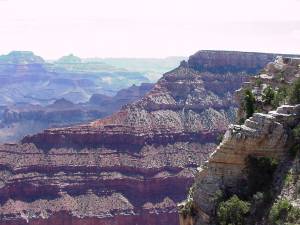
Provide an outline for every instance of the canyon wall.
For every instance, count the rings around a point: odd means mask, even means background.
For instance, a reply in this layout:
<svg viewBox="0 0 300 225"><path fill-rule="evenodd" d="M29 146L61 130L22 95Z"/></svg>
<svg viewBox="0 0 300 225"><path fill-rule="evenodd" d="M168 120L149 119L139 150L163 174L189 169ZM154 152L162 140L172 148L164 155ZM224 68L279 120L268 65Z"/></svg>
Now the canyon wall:
<svg viewBox="0 0 300 225"><path fill-rule="evenodd" d="M126 225L137 224L141 225L178 224L177 204L185 198L188 188L193 182L198 165L207 160L216 147L217 137L227 129L228 125L234 121L237 108L233 95L235 89L239 88L241 84L249 79L249 72L255 63L263 59L266 65L270 56L262 53L258 60L256 54L230 52L239 56L226 59L227 55L220 52L210 52L204 51L193 56L186 62L182 62L179 67L165 74L145 97L133 103L123 106L121 110L111 116L87 124L63 128L50 129L38 134L25 137L20 143L0 146L0 225L20 225L25 223L42 225L63 224L73 225L88 224L111 224ZM236 60L244 54L248 55L245 60L254 61L232 71L230 67L239 64ZM217 72L197 68L205 68L203 58L210 61L210 67L221 65L223 69ZM216 55L211 60L211 55Z"/></svg>
<svg viewBox="0 0 300 225"><path fill-rule="evenodd" d="M216 199L218 194L223 192L240 193L242 189L246 187L247 177L247 160L249 156L259 157L265 157L276 160L281 163L279 166L284 167L287 160L290 156L290 150L294 145L291 128L295 128L300 123L300 105L283 105L277 108L275 104L283 104L289 101L287 96L275 102L277 95L282 94L281 89L286 89L288 94L293 85L300 77L300 58L277 57L275 61L269 63L266 67L259 75L251 77L248 82L244 83L241 89L236 91L235 97L239 103L239 117L245 119L245 91L249 90L255 100L253 103L253 109L262 113L255 113L241 125L230 125L224 136L223 141L209 157L208 161L198 168L198 172L189 197L187 200L180 205L181 210L186 208L189 200L194 211L193 215L182 212L180 218L180 225L193 225L216 224L216 212L218 203ZM283 180L285 175L280 170L278 180ZM266 90L270 87L274 94L268 96ZM258 220L256 224L270 224L267 222ZM273 189L279 189L281 185L277 184Z"/></svg>
<svg viewBox="0 0 300 225"><path fill-rule="evenodd" d="M288 151L291 146L288 141L289 133L289 127L295 126L300 120L300 105L295 106L281 106L276 111L272 111L267 114L256 113L249 119L247 119L244 125L231 125L226 133L222 142L211 156L206 164L199 169L194 186L193 199L198 211L198 217L193 224L201 225L210 223L216 206L215 198L218 191L222 191L225 187L233 193L238 193L242 185L242 181L246 179L246 160L248 156L265 157L281 160L288 155ZM181 224L188 224L184 218Z"/></svg>

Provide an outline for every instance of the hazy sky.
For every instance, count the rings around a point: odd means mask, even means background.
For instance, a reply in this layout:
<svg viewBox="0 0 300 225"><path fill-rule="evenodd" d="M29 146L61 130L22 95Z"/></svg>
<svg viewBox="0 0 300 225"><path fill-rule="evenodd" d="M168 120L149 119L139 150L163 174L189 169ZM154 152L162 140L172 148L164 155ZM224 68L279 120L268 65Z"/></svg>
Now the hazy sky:
<svg viewBox="0 0 300 225"><path fill-rule="evenodd" d="M30 50L46 58L56 58L71 53L84 57L161 57L179 55L187 56L201 49L218 49L294 53L300 53L300 0L0 0L0 54L5 54L12 50Z"/></svg>

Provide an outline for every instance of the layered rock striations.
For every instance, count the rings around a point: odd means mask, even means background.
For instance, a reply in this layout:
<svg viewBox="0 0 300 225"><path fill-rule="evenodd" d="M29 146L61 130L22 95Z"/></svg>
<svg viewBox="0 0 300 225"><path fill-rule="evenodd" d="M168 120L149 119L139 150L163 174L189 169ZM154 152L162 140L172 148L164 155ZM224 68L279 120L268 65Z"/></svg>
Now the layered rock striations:
<svg viewBox="0 0 300 225"><path fill-rule="evenodd" d="M269 63L263 71L258 75L250 78L235 94L240 106L238 115L242 118L246 116L245 107L245 91L248 90L253 94L254 98L253 109L262 113L255 113L241 125L230 125L224 136L223 141L209 157L208 161L200 167L193 186L190 192L189 199L180 205L182 212L180 218L180 225L191 225L216 224L216 211L219 204L217 200L218 193L234 193L243 195L243 189L247 188L248 170L247 160L249 156L260 158L265 157L270 159L274 159L280 162L275 181L272 191L274 196L279 193L286 197L285 189L281 190L287 167L290 167L291 162L291 150L295 145L292 128L294 129L300 123L300 105L283 105L274 110L277 104L283 104L289 101L288 96L282 95L281 89L291 89L291 85L293 85L300 76L300 58L279 57L273 62ZM263 218L267 221L256 221L256 224L269 224L267 219ZM193 212L186 213L188 206ZM282 97L276 102L274 101L278 96ZM294 168L297 163L295 159Z"/></svg>
<svg viewBox="0 0 300 225"><path fill-rule="evenodd" d="M196 179L193 196L193 200L196 205L198 212L198 217L193 224L208 224L213 219L216 204L215 199L217 193L225 188L233 193L238 193L243 180L246 180L246 160L248 156L265 157L270 157L274 159L282 160L287 154L290 147L289 136L289 127L295 126L300 120L300 105L295 106L281 106L275 111L270 111L268 114L256 113L251 118L246 120L244 125L231 125L225 134L224 139L215 152L213 152L208 161L201 167ZM181 224L185 224L184 219Z"/></svg>
<svg viewBox="0 0 300 225"><path fill-rule="evenodd" d="M192 184L198 163L206 160L216 147L215 143L218 135L226 130L229 123L234 121L236 110L233 93L248 77L246 72L253 64L236 70L224 72L227 67L220 73L198 70L192 56L188 62L183 62L180 67L165 74L145 97L131 104L126 105L118 112L106 118L83 125L64 128L50 129L35 135L25 137L20 144L0 146L0 225L14 224L18 225L26 223L33 224L117 224L121 225L138 224L156 225L163 224L179 224L176 204L185 198L188 187ZM218 65L220 59L216 56L214 64ZM228 64L234 63L229 59Z"/></svg>
<svg viewBox="0 0 300 225"><path fill-rule="evenodd" d="M296 55L264 53L248 52L223 51L216 51L206 50L204 51L200 51L195 54L189 58L189 65L193 68L199 71L207 71L215 73L219 73L238 72L243 71L249 74L257 74L265 67L267 63L274 61L277 56L288 57L297 57Z"/></svg>
<svg viewBox="0 0 300 225"><path fill-rule="evenodd" d="M249 81L244 83L240 89L235 92L235 97L240 106L238 111L237 118L237 122L246 115L244 104L244 94L246 90L250 90L255 98L255 107L257 111L263 112L267 113L267 112L276 108L281 104L285 104L286 100L285 98L291 86L296 80L300 78L300 57L296 58L278 56L273 62L268 63L264 69L260 71L258 75L250 77ZM271 99L273 94L275 99Z"/></svg>
<svg viewBox="0 0 300 225"><path fill-rule="evenodd" d="M93 94L88 102L76 104L64 99L58 99L51 104L46 106L27 104L24 103L11 106L4 107L0 118L2 117L0 124L0 142L4 143L7 142L13 142L21 140L25 136L35 134L49 128L68 126L78 124L86 123L110 115L120 109L122 105L130 103L143 97L148 92L149 92L154 85L149 83L144 83L139 86L134 85L129 88L120 90L115 96L108 96L100 94Z"/></svg>
<svg viewBox="0 0 300 225"><path fill-rule="evenodd" d="M180 67L165 75L144 98L132 104L124 106L121 111L107 118L90 123L90 124L67 128L46 130L45 132L32 136L24 138L23 142L34 142L37 146L58 147L72 145L72 146L93 145L99 146L103 144L122 145L129 145L134 144L138 146L157 143L164 144L180 141L213 141L219 132L226 129L227 124L234 118L235 112L235 107L232 95L231 86L237 85L247 78L242 75L235 74L217 75L201 73L186 67ZM219 83L229 82L230 86L224 87L224 93L219 93L220 89L218 87Z"/></svg>

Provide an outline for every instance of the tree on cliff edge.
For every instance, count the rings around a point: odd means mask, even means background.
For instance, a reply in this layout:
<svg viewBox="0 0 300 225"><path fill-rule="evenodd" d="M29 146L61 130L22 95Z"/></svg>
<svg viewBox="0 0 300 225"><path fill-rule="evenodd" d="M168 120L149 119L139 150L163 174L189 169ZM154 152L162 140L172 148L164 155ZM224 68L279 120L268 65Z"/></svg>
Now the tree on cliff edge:
<svg viewBox="0 0 300 225"><path fill-rule="evenodd" d="M255 98L251 91L252 90L247 89L246 91L245 89L244 98L244 109L246 113L246 118L248 118L252 116L255 110Z"/></svg>
<svg viewBox="0 0 300 225"><path fill-rule="evenodd" d="M300 104L300 78L298 79L297 79L295 83L293 85L290 92L289 97L289 103L292 104Z"/></svg>

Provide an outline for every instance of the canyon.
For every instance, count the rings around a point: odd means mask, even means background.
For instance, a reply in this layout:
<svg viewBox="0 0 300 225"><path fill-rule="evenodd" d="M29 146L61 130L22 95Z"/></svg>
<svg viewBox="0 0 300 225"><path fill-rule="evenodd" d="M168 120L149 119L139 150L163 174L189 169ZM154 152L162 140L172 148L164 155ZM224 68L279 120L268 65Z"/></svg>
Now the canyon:
<svg viewBox="0 0 300 225"><path fill-rule="evenodd" d="M92 94L103 94L111 96L115 95L120 89L128 88L134 84L138 85L149 81L145 73L131 71L121 68L116 68L101 62L96 62L90 63L86 62L82 62L80 58L76 61L72 60L74 56L49 62L41 57L36 55L32 52L22 51L13 51L6 55L0 55L0 105L5 106L13 104L24 103L37 104L45 106L53 103L55 100L63 98L74 103L87 102Z"/></svg>
<svg viewBox="0 0 300 225"><path fill-rule="evenodd" d="M299 157L298 153L291 153L293 148L299 149L293 136L294 129L299 126L300 118L300 104L286 105L287 100L282 99L278 104L282 106L277 107L277 102L268 101L266 97L266 90L271 87L275 94L272 98L276 99L276 94L281 93L282 88L291 90L294 84L300 77L300 58L282 57L278 57L274 62L270 62L266 66L257 76L253 76L246 82L242 85L242 88L236 91L235 96L239 105L237 122L242 118L246 120L240 124L230 125L221 143L210 156L208 160L198 168L198 172L194 183L191 189L187 200L180 205L181 210L180 223L182 225L222 224L218 219L219 214L215 212L219 209L217 197L218 193L233 193L241 196L246 195L242 192L246 188L249 170L249 164L247 164L249 157L261 158L274 160L279 163L274 178L272 185L268 190L274 198L271 206L269 202L265 206L266 214L258 220L252 213L257 209L252 209L247 216L257 221L252 221L248 218L243 224L256 224L263 225L276 223L268 218L268 214L277 203L283 199L287 199L291 203L291 207L299 208L299 199L297 194L297 190L299 179ZM255 110L260 111L245 119L245 96L246 90L250 90L255 99ZM292 181L289 184L286 180L288 175ZM256 182L260 182L257 174ZM296 215L294 219L300 221ZM281 224L288 224L281 220ZM280 219L284 220L284 216Z"/></svg>
<svg viewBox="0 0 300 225"><path fill-rule="evenodd" d="M80 103L74 103L63 98L55 100L53 103L45 106L26 103L11 105L2 107L0 115L1 120L0 121L0 143L14 142L19 141L25 136L41 132L45 129L50 128L74 125L77 124L84 123L110 115L120 109L122 106L132 102L142 97L151 90L154 85L150 83L143 83L139 86L135 85L125 89L121 89L115 96L109 96L101 94L93 94L90 98L88 102Z"/></svg>
<svg viewBox="0 0 300 225"><path fill-rule="evenodd" d="M125 105L117 112L110 116L84 124L67 127L48 129L40 133L24 137L20 143L0 145L0 225L37 224L41 225L64 224L72 225L91 224L116 224L120 225L139 224L155 225L166 224L179 225L177 204L185 199L188 190L194 181L198 166L203 164L216 149L218 136L226 131L229 124L235 121L237 110L237 103L234 97L234 92L253 75L263 69L266 64L274 60L278 55L274 54L222 51L200 51L190 57L188 61L182 61L179 67L165 74L143 98L132 103ZM229 140L227 131L224 140Z"/></svg>

